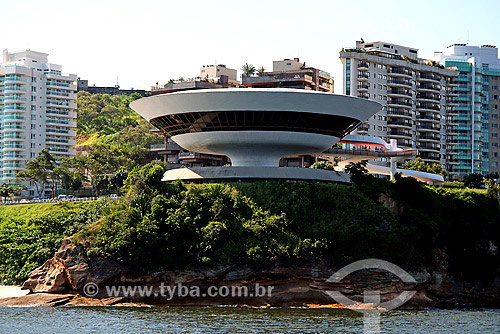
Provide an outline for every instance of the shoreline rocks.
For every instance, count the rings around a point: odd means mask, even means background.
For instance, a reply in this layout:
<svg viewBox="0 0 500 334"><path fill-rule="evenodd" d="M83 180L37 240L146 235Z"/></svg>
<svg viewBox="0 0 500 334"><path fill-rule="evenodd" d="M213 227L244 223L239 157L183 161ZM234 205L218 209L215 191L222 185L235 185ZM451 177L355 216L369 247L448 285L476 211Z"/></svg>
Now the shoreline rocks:
<svg viewBox="0 0 500 334"><path fill-rule="evenodd" d="M406 285L397 277L387 272L373 269L360 271L349 275L340 283L327 283L328 278L336 271L323 263L312 263L302 266L281 266L277 264L270 268L254 269L247 266L221 267L214 269L206 269L179 271L164 271L153 273L136 272L111 261L86 262L77 255L76 246L72 244L70 239L65 239L54 257L32 272L22 288L31 291L27 296L11 299L0 300L0 306L77 305L101 306L116 305L195 305L267 307L341 307L327 292L335 290L340 291L347 297L362 304L364 291L380 291L381 301L391 300L404 291L416 291L415 295L400 309L423 309L445 307L481 307L496 308L500 307L500 279L488 286L482 286L480 292L471 284L458 282L448 275L445 262L429 272L423 270L411 274L418 280L416 284ZM250 294L245 297L207 297L206 292L210 286L234 288L245 286ZM180 284L188 289L197 288L200 295L192 296L162 295L162 285L173 287ZM143 287L150 289L149 295L137 294L131 295L124 290L109 296L106 287L112 286L128 288ZM259 297L255 290L257 285L261 287L273 287L272 294ZM90 296L84 294L85 286L90 283L94 284L98 291Z"/></svg>

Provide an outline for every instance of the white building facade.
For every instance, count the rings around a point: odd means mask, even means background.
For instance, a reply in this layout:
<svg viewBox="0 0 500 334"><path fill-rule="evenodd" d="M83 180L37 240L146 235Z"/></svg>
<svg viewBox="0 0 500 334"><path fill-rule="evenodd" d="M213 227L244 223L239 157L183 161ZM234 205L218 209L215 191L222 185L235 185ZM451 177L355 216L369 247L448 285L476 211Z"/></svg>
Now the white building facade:
<svg viewBox="0 0 500 334"><path fill-rule="evenodd" d="M77 76L73 74L62 74L60 65L50 64L47 59L48 54L29 50L11 53L4 49L2 62L0 68L0 182L16 183L16 174L23 170L26 162L35 158L45 147L58 160L72 157L76 155L76 85ZM28 184L28 196L37 196L33 185Z"/></svg>
<svg viewBox="0 0 500 334"><path fill-rule="evenodd" d="M396 140L399 147L418 149L420 158L429 163L439 163L448 169L446 131L447 118L453 114L454 100L456 93L454 89L457 84L453 81L458 75L458 71L450 69L432 61L419 58L417 49L384 42L356 42L356 47L351 49L343 49L340 53L340 58L343 64L344 82L343 90L344 94L373 100L383 105L383 109L356 130L355 134L377 136L387 141ZM382 165L387 162L379 161Z"/></svg>

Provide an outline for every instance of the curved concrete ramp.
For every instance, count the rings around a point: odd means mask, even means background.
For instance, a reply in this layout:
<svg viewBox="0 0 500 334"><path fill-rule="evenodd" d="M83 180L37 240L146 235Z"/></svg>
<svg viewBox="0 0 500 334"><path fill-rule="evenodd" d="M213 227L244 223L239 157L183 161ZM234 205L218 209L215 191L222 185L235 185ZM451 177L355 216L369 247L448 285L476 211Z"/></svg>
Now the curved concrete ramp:
<svg viewBox="0 0 500 334"><path fill-rule="evenodd" d="M412 177L422 182L437 185L435 184L440 184L444 182L443 176L436 174L418 171L413 170L401 169L397 168L396 171L397 173L401 173L403 177ZM390 167L386 167L372 164L367 164L367 168L369 173L383 175L390 175L391 171Z"/></svg>
<svg viewBox="0 0 500 334"><path fill-rule="evenodd" d="M350 179L349 175L335 171L318 169L291 167L251 167L235 166L225 167L192 167L169 170L165 172L162 181L174 181L178 179L193 182L231 182L255 180L305 180L343 183L349 183Z"/></svg>

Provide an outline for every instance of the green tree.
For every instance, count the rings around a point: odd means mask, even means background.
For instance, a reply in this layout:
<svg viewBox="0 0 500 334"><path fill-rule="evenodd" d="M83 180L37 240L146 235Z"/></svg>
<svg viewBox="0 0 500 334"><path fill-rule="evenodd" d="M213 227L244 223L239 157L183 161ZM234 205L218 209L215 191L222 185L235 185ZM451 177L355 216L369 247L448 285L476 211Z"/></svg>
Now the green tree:
<svg viewBox="0 0 500 334"><path fill-rule="evenodd" d="M255 66L251 64L245 63L241 68L242 71L244 76L247 77L251 76L251 75L255 74L256 70Z"/></svg>
<svg viewBox="0 0 500 334"><path fill-rule="evenodd" d="M483 183L484 177L482 174L478 173L472 173L464 176L463 180L464 184L465 187L470 188L474 188L479 189L483 187Z"/></svg>
<svg viewBox="0 0 500 334"><path fill-rule="evenodd" d="M317 161L313 163L309 168L320 169L330 170L334 170L334 166L330 163L325 161Z"/></svg>
<svg viewBox="0 0 500 334"><path fill-rule="evenodd" d="M257 70L260 75L261 73L261 75L265 73L265 69L264 66L260 66L262 67L258 68L258 70Z"/></svg>
<svg viewBox="0 0 500 334"><path fill-rule="evenodd" d="M351 180L355 183L359 182L368 172L367 165L367 160L365 160L358 162L354 163L352 162L348 164L345 168L346 173L350 174L351 176Z"/></svg>
<svg viewBox="0 0 500 334"><path fill-rule="evenodd" d="M55 167L55 160L51 154L49 153L48 149L45 149L40 152L36 158L26 163L26 171L24 171L17 173L16 178L23 181L30 181L34 183L37 193L40 198L45 187L45 186L49 184L51 175L54 176L53 172Z"/></svg>
<svg viewBox="0 0 500 334"><path fill-rule="evenodd" d="M22 185L16 185L7 183L4 183L0 184L0 197L1 197L3 201L8 198L23 190L27 190L26 186Z"/></svg>
<svg viewBox="0 0 500 334"><path fill-rule="evenodd" d="M424 161L419 157L415 159L407 162L402 165L402 168L410 170L413 170L425 172L437 174L446 177L448 174L441 165L436 163L432 165L429 164Z"/></svg>
<svg viewBox="0 0 500 334"><path fill-rule="evenodd" d="M59 182L65 191L66 195L77 190L82 187L83 181L87 179L84 174L78 170L71 168L72 163L71 159L67 159L69 160L64 161L58 166L54 169L54 175L57 176Z"/></svg>

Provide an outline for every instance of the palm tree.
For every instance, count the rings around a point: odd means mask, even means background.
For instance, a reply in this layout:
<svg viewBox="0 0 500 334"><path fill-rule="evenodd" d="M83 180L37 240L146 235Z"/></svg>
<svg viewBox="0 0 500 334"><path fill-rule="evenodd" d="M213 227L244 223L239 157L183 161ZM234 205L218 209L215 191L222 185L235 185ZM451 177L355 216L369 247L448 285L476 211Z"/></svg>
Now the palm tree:
<svg viewBox="0 0 500 334"><path fill-rule="evenodd" d="M262 66L258 69L258 73L261 75L265 73L265 69L264 66Z"/></svg>
<svg viewBox="0 0 500 334"><path fill-rule="evenodd" d="M242 72L243 71L243 76L247 77L254 74L256 70L254 65L246 63L241 67Z"/></svg>

